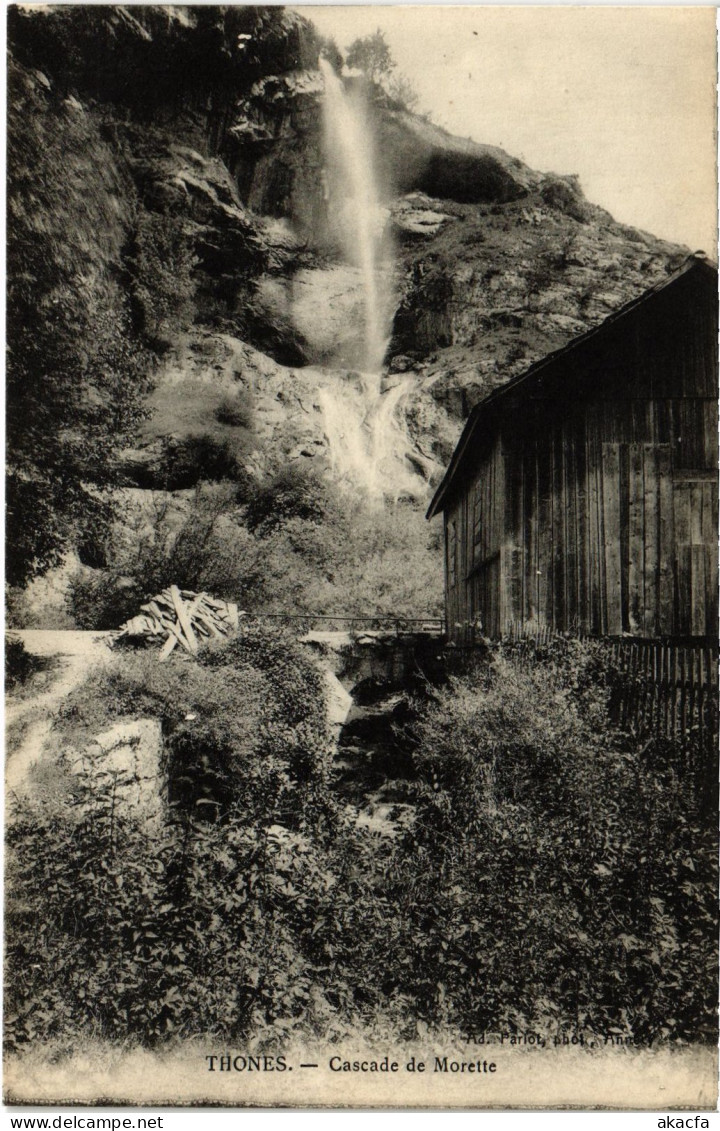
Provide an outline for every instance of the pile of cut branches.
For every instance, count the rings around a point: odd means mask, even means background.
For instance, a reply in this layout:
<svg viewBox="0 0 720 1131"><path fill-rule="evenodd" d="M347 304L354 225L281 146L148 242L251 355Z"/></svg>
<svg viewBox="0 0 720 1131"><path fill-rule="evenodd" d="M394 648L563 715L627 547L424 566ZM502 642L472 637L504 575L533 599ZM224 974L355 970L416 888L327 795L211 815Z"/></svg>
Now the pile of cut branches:
<svg viewBox="0 0 720 1131"><path fill-rule="evenodd" d="M143 639L149 643L162 644L159 661L166 660L178 644L192 656L197 654L200 644L210 638L222 638L237 630L241 614L234 603L216 599L204 592L198 593L179 589L173 585L141 606L140 614L127 621L119 630L117 638Z"/></svg>

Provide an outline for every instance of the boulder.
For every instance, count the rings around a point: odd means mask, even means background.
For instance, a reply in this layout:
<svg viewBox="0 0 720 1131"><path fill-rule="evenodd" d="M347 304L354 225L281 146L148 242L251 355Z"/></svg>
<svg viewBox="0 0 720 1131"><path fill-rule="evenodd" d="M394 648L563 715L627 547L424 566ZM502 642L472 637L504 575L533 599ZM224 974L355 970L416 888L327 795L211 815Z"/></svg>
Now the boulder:
<svg viewBox="0 0 720 1131"><path fill-rule="evenodd" d="M418 190L436 198L464 203L504 202L521 198L540 183L541 177L518 159L511 157L498 147L486 145L455 136L431 122L412 113L383 107L376 114L378 150L381 155L381 164L388 182L396 192L403 193Z"/></svg>
<svg viewBox="0 0 720 1131"><path fill-rule="evenodd" d="M326 686L326 702L327 718L336 743L340 732L346 721L353 704L351 695L343 686L337 677L332 671L325 669L323 673Z"/></svg>
<svg viewBox="0 0 720 1131"><path fill-rule="evenodd" d="M157 719L126 719L95 737L73 764L73 770L98 787L112 783L114 801L118 812L130 816L154 820L161 817L163 808L163 779L161 771L162 744L161 725Z"/></svg>

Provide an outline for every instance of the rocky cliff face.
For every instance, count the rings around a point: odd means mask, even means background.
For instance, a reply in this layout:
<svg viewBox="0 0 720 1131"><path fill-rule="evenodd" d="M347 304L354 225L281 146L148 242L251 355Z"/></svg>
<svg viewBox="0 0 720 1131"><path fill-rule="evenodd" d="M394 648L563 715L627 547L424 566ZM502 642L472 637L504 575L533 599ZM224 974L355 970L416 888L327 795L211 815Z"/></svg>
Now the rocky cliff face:
<svg viewBox="0 0 720 1131"><path fill-rule="evenodd" d="M154 6L11 9L10 38L17 105L14 138L49 136L60 154L55 209L70 227L78 224L79 197L62 197L62 178L87 182L94 204L113 219L98 234L107 285L126 287L136 308L151 283L136 273L150 231L185 249L187 314L160 310L144 295L145 330L151 305L160 359L150 421L140 428L126 465L138 482L150 480L164 443L208 430L228 445L253 476L289 461L330 468L327 421L317 390L359 388L350 371L360 291L358 272L341 262L329 231L321 138L322 79L317 66L323 42L303 16L278 8ZM404 381L396 402L411 440L410 462L419 497L438 480L467 413L486 392L606 317L613 309L655 284L687 251L615 223L607 213L586 201L575 178L538 173L496 148L456 138L374 90L370 114L394 249L396 306L384 385ZM23 182L11 187L11 207L27 208L34 191L30 153ZM85 153L63 140L79 131L90 139ZM227 402L245 396L246 413L234 416ZM155 248L156 278L162 274L162 249ZM69 277L84 269L79 259L67 264Z"/></svg>
<svg viewBox="0 0 720 1131"><path fill-rule="evenodd" d="M586 201L576 177L537 173L497 148L454 137L398 106L376 89L370 114L396 253L397 308L387 361L390 372L412 374L414 387L404 406L419 455L435 463L432 479L449 456L461 423L478 399L543 356L602 321L608 314L657 282L683 258L688 251L615 222L608 213ZM310 268L262 274L255 283L255 308L300 345L309 363L342 362L344 340L351 335L359 284L349 268L321 261L334 253L327 241L320 121L322 86L315 70L262 79L239 105L235 131L247 140L232 166L245 200L254 210L283 219L317 251Z"/></svg>

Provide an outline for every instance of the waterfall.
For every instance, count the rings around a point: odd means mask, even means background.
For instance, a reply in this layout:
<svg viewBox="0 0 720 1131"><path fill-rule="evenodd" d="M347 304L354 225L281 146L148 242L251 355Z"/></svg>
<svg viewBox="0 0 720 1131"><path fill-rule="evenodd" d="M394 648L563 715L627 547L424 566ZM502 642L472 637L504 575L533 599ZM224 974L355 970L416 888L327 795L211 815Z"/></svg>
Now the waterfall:
<svg viewBox="0 0 720 1131"><path fill-rule="evenodd" d="M402 409L413 383L413 377L399 379L397 384L383 392L380 375L364 373L318 389L318 401L321 408L332 468L337 479L353 486L361 486L368 497L379 501L386 497L397 498L401 495L424 496L425 484L410 471L404 456L411 446L406 428Z"/></svg>
<svg viewBox="0 0 720 1131"><path fill-rule="evenodd" d="M392 310L387 279L389 265L386 260L385 232L387 213L382 205L377 182L371 132L364 103L359 93L348 94L342 82L325 59L320 59L320 66L325 83L324 112L326 173L328 189L328 208L331 230L343 249L347 261L360 270L362 280L364 313L364 354L359 364L364 372L377 372L381 369L388 342Z"/></svg>
<svg viewBox="0 0 720 1131"><path fill-rule="evenodd" d="M401 378L389 388L384 388L381 371L389 340L394 306L392 284L391 240L387 232L387 209L383 206L376 169L372 135L366 106L360 89L349 91L326 60L320 60L325 90L323 103L328 225L347 262L359 272L362 289L362 353L357 362L361 371L319 389L319 400L333 469L338 477L362 487L369 496L381 499L384 495L422 494L424 487L410 471L405 456L411 445L401 411L412 384L412 378Z"/></svg>

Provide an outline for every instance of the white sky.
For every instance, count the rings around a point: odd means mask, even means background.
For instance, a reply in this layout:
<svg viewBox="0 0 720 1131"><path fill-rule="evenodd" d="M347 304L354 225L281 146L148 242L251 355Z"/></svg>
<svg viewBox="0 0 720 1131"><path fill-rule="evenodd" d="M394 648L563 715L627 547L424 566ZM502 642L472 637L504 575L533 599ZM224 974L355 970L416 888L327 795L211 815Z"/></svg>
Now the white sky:
<svg viewBox="0 0 720 1131"><path fill-rule="evenodd" d="M433 120L454 133L499 146L538 170L579 174L587 199L608 209L619 220L716 256L716 41L714 8L686 7L379 6L299 6L324 35L332 35L342 50L355 38L382 29L400 70L411 80L420 97L419 109L430 111Z"/></svg>

